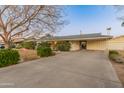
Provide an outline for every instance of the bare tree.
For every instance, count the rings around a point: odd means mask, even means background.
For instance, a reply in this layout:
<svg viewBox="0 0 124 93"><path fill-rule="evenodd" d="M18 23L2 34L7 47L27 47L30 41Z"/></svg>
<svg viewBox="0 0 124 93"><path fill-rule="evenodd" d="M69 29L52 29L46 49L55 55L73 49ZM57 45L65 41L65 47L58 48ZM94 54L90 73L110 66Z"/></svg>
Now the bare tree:
<svg viewBox="0 0 124 93"><path fill-rule="evenodd" d="M124 10L124 6L122 5L114 5L115 10L116 8L116 13L121 14L119 15L118 15L117 19L121 21L121 26L124 27L124 14L123 16Z"/></svg>
<svg viewBox="0 0 124 93"><path fill-rule="evenodd" d="M7 5L5 6L0 6L0 36L4 42L5 46L5 48L9 48L10 46L11 41L13 40L15 36L22 34L24 34L21 36L25 37L29 35L30 35L36 31L44 32L49 31L53 32L56 31L57 27L61 25L63 25L64 21L60 19L62 17L61 12L61 8L60 8L57 6L45 6L41 5L37 6L30 6L26 5L18 6L13 6Z"/></svg>

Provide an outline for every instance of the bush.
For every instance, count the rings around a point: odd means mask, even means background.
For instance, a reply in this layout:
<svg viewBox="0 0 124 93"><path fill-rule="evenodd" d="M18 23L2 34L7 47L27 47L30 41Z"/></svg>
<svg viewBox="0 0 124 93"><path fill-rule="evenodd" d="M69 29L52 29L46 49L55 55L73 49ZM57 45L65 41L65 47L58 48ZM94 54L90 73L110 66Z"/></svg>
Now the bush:
<svg viewBox="0 0 124 93"><path fill-rule="evenodd" d="M52 51L50 47L38 47L37 50L37 54L41 57L47 57L52 55Z"/></svg>
<svg viewBox="0 0 124 93"><path fill-rule="evenodd" d="M117 56L118 58L119 53L118 52L114 50L110 50L109 53L109 58L112 60L116 60Z"/></svg>
<svg viewBox="0 0 124 93"><path fill-rule="evenodd" d="M17 47L13 44L9 47L14 48L15 48Z"/></svg>
<svg viewBox="0 0 124 93"><path fill-rule="evenodd" d="M124 59L123 56L120 55L119 52L111 50L110 52L109 50L109 58L115 62L118 63L124 63Z"/></svg>
<svg viewBox="0 0 124 93"><path fill-rule="evenodd" d="M64 51L70 51L70 48L71 46L69 42L58 42L57 45L57 50Z"/></svg>
<svg viewBox="0 0 124 93"><path fill-rule="evenodd" d="M114 61L115 59L116 61L116 57L119 55L114 54L110 54L109 57L110 59Z"/></svg>
<svg viewBox="0 0 124 93"><path fill-rule="evenodd" d="M41 42L43 43L39 43L37 47L50 47L50 44L47 42Z"/></svg>
<svg viewBox="0 0 124 93"><path fill-rule="evenodd" d="M109 53L109 55L112 54L118 55L119 53L118 52L114 50L110 50Z"/></svg>
<svg viewBox="0 0 124 93"><path fill-rule="evenodd" d="M2 49L1 51L0 49L0 67L9 66L10 65L17 64L20 58L19 54L17 50L6 49Z"/></svg>
<svg viewBox="0 0 124 93"><path fill-rule="evenodd" d="M37 42L31 41L27 42L23 42L22 44L22 47L28 49L35 49L36 43Z"/></svg>
<svg viewBox="0 0 124 93"><path fill-rule="evenodd" d="M37 54L41 57L47 57L53 55L52 49L50 48L50 44L47 42L43 42L39 44L38 43L37 50Z"/></svg>

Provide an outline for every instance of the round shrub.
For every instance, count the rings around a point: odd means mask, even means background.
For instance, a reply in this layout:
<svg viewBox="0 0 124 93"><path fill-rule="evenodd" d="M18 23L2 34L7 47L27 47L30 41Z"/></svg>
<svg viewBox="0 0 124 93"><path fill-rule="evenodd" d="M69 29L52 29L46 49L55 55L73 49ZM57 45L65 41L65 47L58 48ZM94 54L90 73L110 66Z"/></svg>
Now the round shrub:
<svg viewBox="0 0 124 93"><path fill-rule="evenodd" d="M110 50L109 53L109 55L113 54L118 55L119 53L118 52L114 50Z"/></svg>
<svg viewBox="0 0 124 93"><path fill-rule="evenodd" d="M57 45L57 49L61 51L70 51L71 46L69 42L58 42Z"/></svg>
<svg viewBox="0 0 124 93"><path fill-rule="evenodd" d="M114 61L118 55L116 54L111 54L110 53L109 58Z"/></svg>
<svg viewBox="0 0 124 93"><path fill-rule="evenodd" d="M37 50L37 54L41 57L47 57L52 55L52 51L50 47L38 47Z"/></svg>
<svg viewBox="0 0 124 93"><path fill-rule="evenodd" d="M113 50L109 50L109 58L114 61L117 61L115 60L119 57L119 53L117 51Z"/></svg>
<svg viewBox="0 0 124 93"><path fill-rule="evenodd" d="M0 67L9 66L10 65L17 64L20 58L20 56L17 50L5 49L1 49L0 52Z"/></svg>

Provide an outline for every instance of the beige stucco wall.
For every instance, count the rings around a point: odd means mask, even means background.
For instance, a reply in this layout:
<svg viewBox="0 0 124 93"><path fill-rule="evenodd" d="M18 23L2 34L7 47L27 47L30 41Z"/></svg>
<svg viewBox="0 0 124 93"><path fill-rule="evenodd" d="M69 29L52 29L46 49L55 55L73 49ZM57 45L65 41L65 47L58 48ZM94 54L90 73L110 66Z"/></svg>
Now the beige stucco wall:
<svg viewBox="0 0 124 93"><path fill-rule="evenodd" d="M122 37L117 37L112 39L106 40L97 40L93 41L95 40L89 41L87 41L87 49L90 50L103 50L107 49L112 50L124 50L124 36L120 36Z"/></svg>
<svg viewBox="0 0 124 93"><path fill-rule="evenodd" d="M80 42L78 41L70 41L71 45L71 47L70 51L80 50Z"/></svg>
<svg viewBox="0 0 124 93"><path fill-rule="evenodd" d="M69 41L71 45L70 51L73 51L80 50L80 42L78 41ZM54 46L56 45L57 41L52 41L49 43L51 43L51 47L54 51Z"/></svg>
<svg viewBox="0 0 124 93"><path fill-rule="evenodd" d="M106 45L107 47L107 41L105 40L90 40L92 41L87 41L87 50L106 50L107 49Z"/></svg>
<svg viewBox="0 0 124 93"><path fill-rule="evenodd" d="M106 40L108 39L100 40L88 40L87 43L86 49L89 50L104 50L108 49L113 50L124 50L124 36L120 36L122 37L112 38L114 39L110 39ZM69 41L71 44L71 50L70 48L71 51L80 50L80 43L77 39L77 41Z"/></svg>
<svg viewBox="0 0 124 93"><path fill-rule="evenodd" d="M117 37L112 39L108 41L108 48L112 50L124 50L124 36L119 36L121 37Z"/></svg>

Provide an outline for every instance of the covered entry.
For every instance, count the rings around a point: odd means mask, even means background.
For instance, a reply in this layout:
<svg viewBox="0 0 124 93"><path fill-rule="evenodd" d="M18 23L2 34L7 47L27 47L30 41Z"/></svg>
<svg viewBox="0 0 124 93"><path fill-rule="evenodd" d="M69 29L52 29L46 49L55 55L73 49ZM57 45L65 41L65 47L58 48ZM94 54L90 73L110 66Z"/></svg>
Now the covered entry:
<svg viewBox="0 0 124 93"><path fill-rule="evenodd" d="M87 41L79 41L80 43L80 49L82 50L83 49L87 49Z"/></svg>
<svg viewBox="0 0 124 93"><path fill-rule="evenodd" d="M78 50L87 49L87 41L77 40L75 41L70 41L71 47L71 51Z"/></svg>

